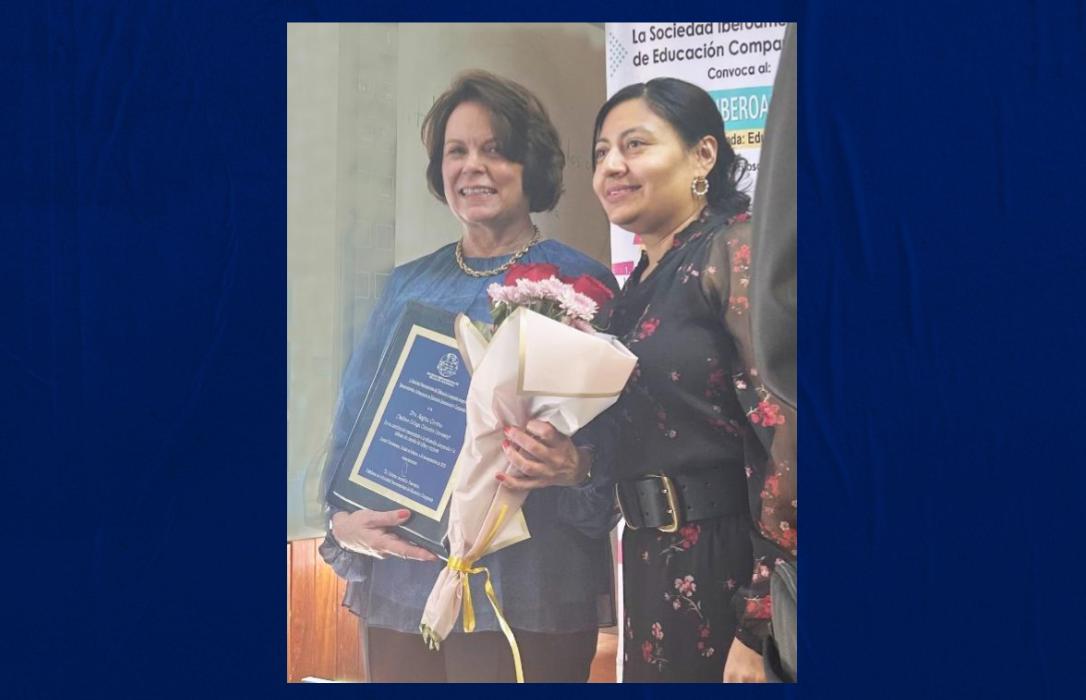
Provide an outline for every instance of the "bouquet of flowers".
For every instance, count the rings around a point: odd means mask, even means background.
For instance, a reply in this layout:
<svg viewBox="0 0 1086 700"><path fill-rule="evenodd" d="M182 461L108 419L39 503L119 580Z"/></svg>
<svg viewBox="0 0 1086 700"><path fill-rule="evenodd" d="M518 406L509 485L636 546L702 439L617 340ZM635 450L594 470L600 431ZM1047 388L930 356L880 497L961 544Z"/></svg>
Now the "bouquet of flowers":
<svg viewBox="0 0 1086 700"><path fill-rule="evenodd" d="M487 574L485 590L513 650L519 675L520 662L511 630L506 625L485 568L476 566L478 558L529 537L519 511L527 494L502 487L494 475L514 469L506 459L501 446L505 425L523 426L532 419L550 422L559 432L570 436L616 402L636 363L636 357L616 339L592 327L601 306L612 297L610 289L588 274L573 279L561 277L557 267L549 264L513 265L502 283L488 287L494 326L492 334L482 332L464 314L456 319L456 338L472 376L467 398L467 423L464 445L455 469L456 484L451 497L448 537L450 557L430 594L420 627L426 641L434 647L446 638L463 608L466 633L475 627L469 581L471 574Z"/></svg>
<svg viewBox="0 0 1086 700"><path fill-rule="evenodd" d="M561 277L556 266L544 263L529 265L515 265L507 273L503 284L493 283L488 289L495 330L518 308L524 308L587 332L592 332L595 328L593 324L601 306L613 297L612 291L596 278L589 275L582 275L576 278Z"/></svg>

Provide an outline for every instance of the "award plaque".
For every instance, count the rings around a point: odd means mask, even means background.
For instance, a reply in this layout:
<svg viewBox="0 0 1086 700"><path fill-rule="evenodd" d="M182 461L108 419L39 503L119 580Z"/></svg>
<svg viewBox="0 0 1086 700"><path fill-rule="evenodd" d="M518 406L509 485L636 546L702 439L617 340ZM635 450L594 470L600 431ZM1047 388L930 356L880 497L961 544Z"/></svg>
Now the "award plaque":
<svg viewBox="0 0 1086 700"><path fill-rule="evenodd" d="M366 396L329 489L328 501L351 512L360 508L383 511L407 508L413 513L410 519L395 529L400 536L439 555L448 556L442 542L447 528L449 499L455 482L455 469L464 439L466 422L465 400L471 380L454 338L455 314L410 301L384 349L373 381Z"/></svg>

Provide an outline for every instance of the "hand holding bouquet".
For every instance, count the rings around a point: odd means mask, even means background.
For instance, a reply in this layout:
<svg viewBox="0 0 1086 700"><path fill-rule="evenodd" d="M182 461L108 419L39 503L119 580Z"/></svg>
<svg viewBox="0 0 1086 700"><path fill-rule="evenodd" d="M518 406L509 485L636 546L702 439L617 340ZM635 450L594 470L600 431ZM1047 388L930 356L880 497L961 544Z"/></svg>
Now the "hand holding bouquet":
<svg viewBox="0 0 1086 700"><path fill-rule="evenodd" d="M495 477L499 474L521 475L510 463L502 447L505 426L526 426L531 420L547 422L562 435L571 436L616 401L636 363L636 357L613 337L599 332L592 326L601 306L612 297L609 288L587 274L575 279L563 278L553 264L513 265L502 284L492 284L488 290L496 329L489 338L462 315L457 319L456 333L461 352L473 375L467 396L467 423L464 447L457 462L448 533L450 557L427 602L420 629L428 642L435 645L446 638L463 607L465 632L474 629L474 615L468 580L472 574L489 572L475 564L480 557L528 537L519 512L527 492L503 487ZM514 658L519 672L519 656L489 581L486 590L514 652Z"/></svg>

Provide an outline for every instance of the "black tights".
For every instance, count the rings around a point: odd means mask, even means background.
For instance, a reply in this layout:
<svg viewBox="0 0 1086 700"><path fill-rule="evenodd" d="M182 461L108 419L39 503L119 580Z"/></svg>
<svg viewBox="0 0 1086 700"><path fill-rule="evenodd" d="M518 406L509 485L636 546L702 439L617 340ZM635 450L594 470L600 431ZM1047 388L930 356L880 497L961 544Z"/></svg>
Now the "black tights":
<svg viewBox="0 0 1086 700"><path fill-rule="evenodd" d="M420 634L405 633L368 626L366 641L372 682L516 682L512 654L505 636L501 632L483 631L469 634L453 633L443 642L439 651L429 651ZM594 629L581 632L553 634L514 630L521 657L526 682L587 682L595 653L598 631Z"/></svg>

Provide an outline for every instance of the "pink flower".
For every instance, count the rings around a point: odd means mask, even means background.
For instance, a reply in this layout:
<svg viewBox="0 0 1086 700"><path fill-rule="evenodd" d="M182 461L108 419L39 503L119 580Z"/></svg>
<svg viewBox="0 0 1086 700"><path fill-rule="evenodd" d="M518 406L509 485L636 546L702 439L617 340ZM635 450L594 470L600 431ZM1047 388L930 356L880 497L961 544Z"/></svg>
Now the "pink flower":
<svg viewBox="0 0 1086 700"><path fill-rule="evenodd" d="M650 641L646 640L641 643L641 649L643 660L646 662L651 662L652 658L653 645Z"/></svg>
<svg viewBox="0 0 1086 700"><path fill-rule="evenodd" d="M786 421L784 416L780 414L780 405L771 403L767 400L763 400L748 414L751 422L755 424L761 424L767 427L772 427L778 425L783 425Z"/></svg>
<svg viewBox="0 0 1086 700"><path fill-rule="evenodd" d="M789 527L784 527L788 525L786 521L781 521L781 530L774 538L780 546L794 553L797 546L797 531Z"/></svg>
<svg viewBox="0 0 1086 700"><path fill-rule="evenodd" d="M751 247L747 244L743 244L739 248L733 255L733 260L734 270L738 271L742 268L749 267L751 260Z"/></svg>
<svg viewBox="0 0 1086 700"><path fill-rule="evenodd" d="M504 284L492 283L487 289L492 305L492 312L498 324L517 307L525 306L545 314L549 317L587 332L593 330L589 324L595 317L600 305L590 295L576 290L573 283L564 282L556 276L558 268L548 263L528 266L513 266ZM575 282L589 288L579 277ZM597 281L598 285L610 294L609 290ZM598 290L590 288L591 294L597 294Z"/></svg>
<svg viewBox="0 0 1086 700"><path fill-rule="evenodd" d="M682 548L687 549L697 543L700 535L700 526L696 524L688 524L680 529L679 533L682 538Z"/></svg>
<svg viewBox="0 0 1086 700"><path fill-rule="evenodd" d="M680 593L687 596L693 593L696 589L696 584L693 575L686 575L683 579L676 578L674 581L674 586Z"/></svg>

